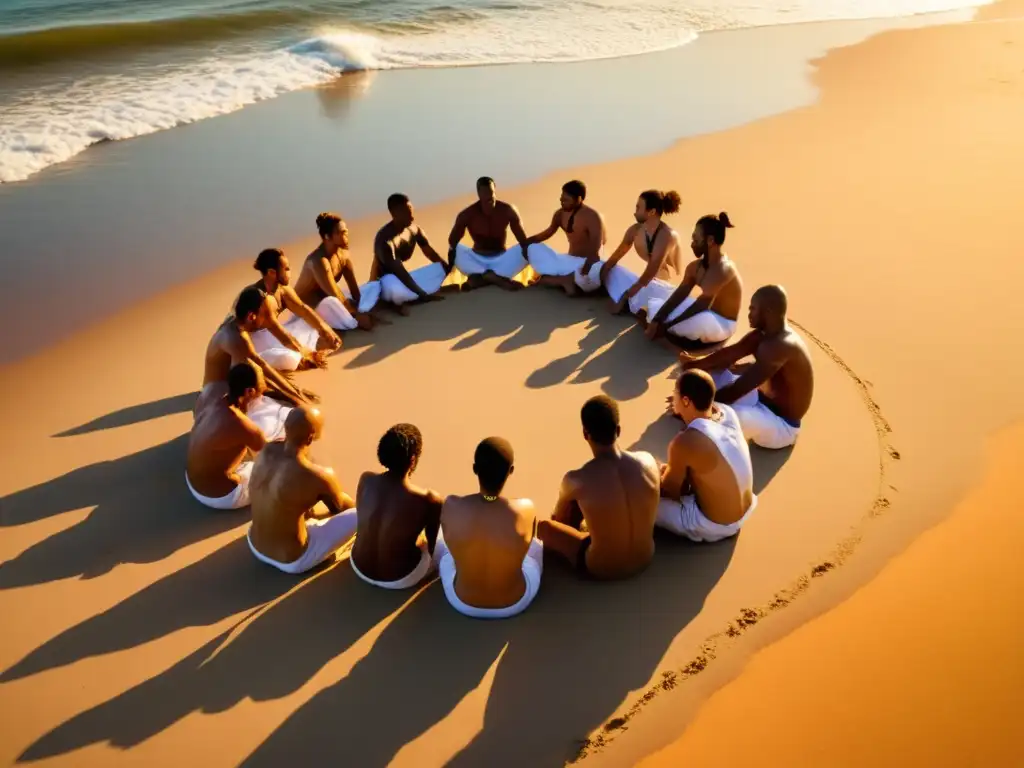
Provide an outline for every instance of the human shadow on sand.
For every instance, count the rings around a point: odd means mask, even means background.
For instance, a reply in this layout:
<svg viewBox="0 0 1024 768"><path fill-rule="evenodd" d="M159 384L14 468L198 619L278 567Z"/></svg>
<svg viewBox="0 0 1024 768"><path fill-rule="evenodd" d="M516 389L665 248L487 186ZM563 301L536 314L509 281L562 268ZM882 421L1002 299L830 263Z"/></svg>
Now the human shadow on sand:
<svg viewBox="0 0 1024 768"><path fill-rule="evenodd" d="M212 714L227 711L246 699L265 701L285 697L302 687L324 666L416 595L413 591L389 592L361 583L345 560L332 567L323 568L303 582L279 574L264 581L277 582L276 587L299 585L294 591L261 611L253 611L241 624L226 630L166 670L106 702L73 717L33 743L19 758L20 763L64 754L100 742L126 750L149 739L194 713ZM356 734L353 720L366 728L373 727L374 719L360 719L359 712L372 707L388 688L387 680L381 679L364 701L350 704L352 715L330 726L324 737L350 726ZM425 627L422 622L419 627L407 626L402 633L411 647ZM241 579L229 584L216 583L216 591L246 592ZM254 572L239 564L239 570L252 580ZM400 668L404 653L398 653L392 661ZM272 575L269 569L253 561L251 566ZM151 606L159 605L155 594L146 599ZM257 600L236 601L236 608ZM430 622L428 615L422 614L419 621ZM261 591L248 589L250 596ZM197 597L189 590L189 600Z"/></svg>
<svg viewBox="0 0 1024 768"><path fill-rule="evenodd" d="M108 572L121 563L154 563L186 546L241 525L246 519L246 510L214 512L199 504L189 493L183 479L188 435L183 436L120 458L81 467L59 477L0 498L0 528L31 523L68 512L93 507L84 519L33 545L0 567L0 589L8 589L75 577L93 578Z"/></svg>
<svg viewBox="0 0 1024 768"><path fill-rule="evenodd" d="M602 390L610 397L622 401L638 398L650 390L650 380L674 366L677 361L665 350L647 341L641 327L628 318L613 317L590 324L587 334L579 341L579 352L550 362L530 375L527 380L527 386L534 388L550 387L567 382L573 384L600 381Z"/></svg>
<svg viewBox="0 0 1024 768"><path fill-rule="evenodd" d="M295 579L257 562L249 551L246 536L239 536L201 560L173 572L103 612L89 618L55 636L0 675L0 682L8 682L93 657L125 650L160 638L187 627L210 626L229 616L254 609L285 593L299 582Z"/></svg>
<svg viewBox="0 0 1024 768"><path fill-rule="evenodd" d="M548 342L554 331L588 321L604 326L618 327L620 331L628 326L630 321L609 315L597 300L586 298L568 299L559 291L537 287L512 292L493 287L484 287L468 292L448 294L446 300L425 306L412 306L410 317L397 319L393 326L369 333L347 334L346 349L362 351L345 366L354 369L379 363L411 346L422 343L455 341L450 349L457 351L468 349L490 339L503 339L496 347L500 354Z"/></svg>
<svg viewBox="0 0 1024 768"><path fill-rule="evenodd" d="M65 437L81 435L103 430L126 426L192 410L199 395L198 390L160 399L152 402L126 407L97 418L79 426L57 433L52 437Z"/></svg>
<svg viewBox="0 0 1024 768"><path fill-rule="evenodd" d="M319 693L295 712L242 764L251 768L315 761L330 765L386 766L404 746L444 719L467 694L478 687L489 667L501 656L487 703L484 728L454 760L459 765L560 766L578 751L578 742L616 710L628 693L649 683L670 643L701 609L707 595L724 572L734 550L732 541L700 548L659 536L658 554L648 571L626 583L598 584L581 582L567 568L548 562L541 591L527 612L510 620L489 622L466 619L450 609L436 583L385 630L368 655L341 681Z"/></svg>

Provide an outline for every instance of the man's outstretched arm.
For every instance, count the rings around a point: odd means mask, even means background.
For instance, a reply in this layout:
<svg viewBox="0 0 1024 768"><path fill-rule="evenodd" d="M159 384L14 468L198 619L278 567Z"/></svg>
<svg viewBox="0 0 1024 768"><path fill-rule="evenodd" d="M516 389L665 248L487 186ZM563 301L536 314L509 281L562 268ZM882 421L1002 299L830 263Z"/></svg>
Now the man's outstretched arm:
<svg viewBox="0 0 1024 768"><path fill-rule="evenodd" d="M556 211L553 216L549 227L541 232L526 238L526 245L544 242L549 239L557 232L560 227L560 211Z"/></svg>
<svg viewBox="0 0 1024 768"><path fill-rule="evenodd" d="M755 362L744 370L740 376L732 383L718 390L715 397L716 401L727 404L731 404L768 381L786 362L788 355L788 351L785 345L769 342L764 342L757 348Z"/></svg>

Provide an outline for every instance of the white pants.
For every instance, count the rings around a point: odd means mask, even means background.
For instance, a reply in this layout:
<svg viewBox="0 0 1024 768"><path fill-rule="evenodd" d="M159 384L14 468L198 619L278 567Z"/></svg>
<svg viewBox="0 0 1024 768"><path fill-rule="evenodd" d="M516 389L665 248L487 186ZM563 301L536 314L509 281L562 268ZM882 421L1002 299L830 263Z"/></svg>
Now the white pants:
<svg viewBox="0 0 1024 768"><path fill-rule="evenodd" d="M679 316L695 303L696 297L690 296L683 300L665 320L666 332L679 337L707 343L713 343L725 341L735 333L737 321L727 319L710 310L703 311L674 326L669 326L670 322ZM652 318L663 306L667 300L660 297L650 297L647 303L648 319Z"/></svg>
<svg viewBox="0 0 1024 768"><path fill-rule="evenodd" d="M445 266L440 263L433 262L425 266L410 271L410 275L415 283L427 294L434 294L439 291L447 276ZM395 305L403 304L417 300L419 297L402 283L396 276L389 274L382 277L380 281L381 289L381 299Z"/></svg>
<svg viewBox="0 0 1024 768"><path fill-rule="evenodd" d="M242 508L249 504L249 483L253 465L253 461L245 461L238 465L235 471L239 478L239 483L232 492L223 497L217 498L207 497L200 494L193 487L186 472L185 476L187 487L196 500L208 507L220 510L230 510Z"/></svg>
<svg viewBox="0 0 1024 768"><path fill-rule="evenodd" d="M353 508L325 519L305 520L308 538L306 549L298 559L290 563L281 563L262 554L253 546L251 538L246 534L250 549L257 559L286 573L295 574L306 572L324 561L355 534L357 525L357 509Z"/></svg>
<svg viewBox="0 0 1024 768"><path fill-rule="evenodd" d="M284 346L269 330L263 329L250 334L254 348L269 365L277 370L289 372L297 370L302 360L300 353ZM319 338L319 331L311 326L300 317L294 316L281 325L303 347L315 351Z"/></svg>
<svg viewBox="0 0 1024 768"><path fill-rule="evenodd" d="M586 260L581 257L558 253L545 243L529 245L528 256L530 265L539 275L550 276L566 276L572 274L576 285L585 292L593 292L601 287L599 276L603 261L596 261L586 275L582 274L581 269Z"/></svg>
<svg viewBox="0 0 1024 768"><path fill-rule="evenodd" d="M424 547L421 551L421 559L415 568L404 578L390 582L377 581L365 576L358 568L353 558L349 557L352 569L359 578L371 585L386 589L399 590L410 588L421 582L431 570L434 564L430 555Z"/></svg>
<svg viewBox="0 0 1024 768"><path fill-rule="evenodd" d="M760 399L757 390L753 390L734 402L732 406L738 417L745 436L758 446L769 449L779 449L794 445L800 432L800 427L792 425L769 409ZM711 373L718 390L736 381L739 377L727 369Z"/></svg>
<svg viewBox="0 0 1024 768"><path fill-rule="evenodd" d="M659 503L655 525L696 542L716 542L737 534L758 504L755 496L750 507L741 519L730 525L721 525L706 518L699 508L696 497L688 494L679 501L662 498Z"/></svg>
<svg viewBox="0 0 1024 768"><path fill-rule="evenodd" d="M663 302L671 296L676 287L666 281L654 278L650 283L634 294L628 302L630 311L634 314L638 314L642 311L647 311L648 303L651 299L659 299ZM625 293L638 281L639 276L617 263L611 270L608 275L605 286L610 297L616 302L620 301Z"/></svg>
<svg viewBox="0 0 1024 768"><path fill-rule="evenodd" d="M260 429L269 443L283 438L285 429L285 422L289 413L293 410L292 406L286 405L274 399L265 396L261 396L253 401L247 409L246 414Z"/></svg>
<svg viewBox="0 0 1024 768"><path fill-rule="evenodd" d="M455 267L465 275L477 275L490 271L501 277L512 279L519 275L529 264L523 256L521 246L517 244L500 254L489 256L478 254L466 245L460 244L455 247Z"/></svg>
<svg viewBox="0 0 1024 768"><path fill-rule="evenodd" d="M352 330L358 327L358 322L338 298L330 296L325 298L316 306L315 310L331 328L339 330ZM380 281L370 281L360 287L360 302L357 309L361 313L368 313L375 307L381 295L381 286ZM350 293L345 286L342 291L347 298L351 299Z"/></svg>
<svg viewBox="0 0 1024 768"><path fill-rule="evenodd" d="M472 618L489 619L500 619L514 616L524 611L532 602L539 590L543 569L543 543L535 537L531 542L522 565L522 571L527 585L522 597L514 604L505 608L490 609L478 608L464 603L457 595L455 589L456 567L453 556L448 550L441 533L439 532L434 552L434 559L437 563L441 582L447 599L454 609L462 614Z"/></svg>

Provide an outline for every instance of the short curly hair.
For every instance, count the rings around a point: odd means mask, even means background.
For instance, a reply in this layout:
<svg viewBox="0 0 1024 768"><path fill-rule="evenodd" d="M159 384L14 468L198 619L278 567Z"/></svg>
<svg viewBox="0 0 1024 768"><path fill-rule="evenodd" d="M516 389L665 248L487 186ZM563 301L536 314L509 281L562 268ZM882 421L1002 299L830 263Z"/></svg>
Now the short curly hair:
<svg viewBox="0 0 1024 768"><path fill-rule="evenodd" d="M421 456L423 444L422 434L416 426L408 423L401 423L393 426L383 435L379 442L377 450L377 456L380 463L389 470L399 472L408 472Z"/></svg>

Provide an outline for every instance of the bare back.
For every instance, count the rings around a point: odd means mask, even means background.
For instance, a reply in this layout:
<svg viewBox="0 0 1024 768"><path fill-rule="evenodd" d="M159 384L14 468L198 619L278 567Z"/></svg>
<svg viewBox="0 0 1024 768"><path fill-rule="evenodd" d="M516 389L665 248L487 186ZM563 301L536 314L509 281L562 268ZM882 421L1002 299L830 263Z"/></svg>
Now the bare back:
<svg viewBox="0 0 1024 768"><path fill-rule="evenodd" d="M559 209L555 214L555 219L565 233L569 247L568 251L569 255L585 258L597 258L601 247L606 243L607 237L603 219L596 210L586 205L582 205L575 213ZM570 219L572 219L572 231L569 230Z"/></svg>
<svg viewBox="0 0 1024 768"><path fill-rule="evenodd" d="M753 498L752 482L745 482L742 488L736 473L713 440L696 429L688 428L678 434L670 447L670 456L682 456L686 471L686 477L681 494L694 494L702 514L710 520L721 525L731 525L740 520L749 509ZM716 407L711 419L721 421L722 411Z"/></svg>
<svg viewBox="0 0 1024 768"><path fill-rule="evenodd" d="M781 365L760 388L761 400L776 414L792 423L798 423L809 410L814 391L814 375L810 356L805 343L797 334L787 327L779 336L762 339L754 355L756 361L763 357L780 361Z"/></svg>
<svg viewBox="0 0 1024 768"><path fill-rule="evenodd" d="M587 555L587 570L598 578L622 578L644 570L654 555L653 532L659 498L660 478L657 464L650 454L643 452L620 452L616 454L596 457L579 469L572 472L566 478L573 488L573 498L579 506L590 534L591 542Z"/></svg>
<svg viewBox="0 0 1024 768"><path fill-rule="evenodd" d="M688 263L685 270L683 283L690 279L701 291L702 295L708 295L712 297L710 309L720 316L729 320L738 320L743 304L743 284L734 262L723 255L720 261L705 266L703 260L697 259Z"/></svg>
<svg viewBox="0 0 1024 768"><path fill-rule="evenodd" d="M286 443L273 443L266 446L257 457L250 480L252 523L249 535L253 545L263 555L282 563L294 562L304 553L308 537L304 520L325 493L325 485L318 474L325 471L304 458L289 454Z"/></svg>
<svg viewBox="0 0 1024 768"><path fill-rule="evenodd" d="M362 574L376 581L396 581L408 575L419 563L422 553L417 544L420 533L425 531L430 546L436 538L443 499L435 492L419 488L386 472L378 473L367 472L360 478L356 501L358 529L351 557Z"/></svg>
<svg viewBox="0 0 1024 768"><path fill-rule="evenodd" d="M515 604L526 592L526 582L522 572L523 561L535 533L536 521L533 503L526 499L510 500L502 498L489 502L477 494L469 496L450 496L445 500L441 518L444 538L456 564L455 592L468 605L480 608L502 608Z"/></svg>
<svg viewBox="0 0 1024 768"><path fill-rule="evenodd" d="M196 407L195 419L189 438L187 453L187 475L190 483L197 493L212 498L220 498L232 492L238 483L238 478L232 474L244 458L249 446L262 443L262 436L257 426L237 408L227 404L222 394L205 397L201 395Z"/></svg>

